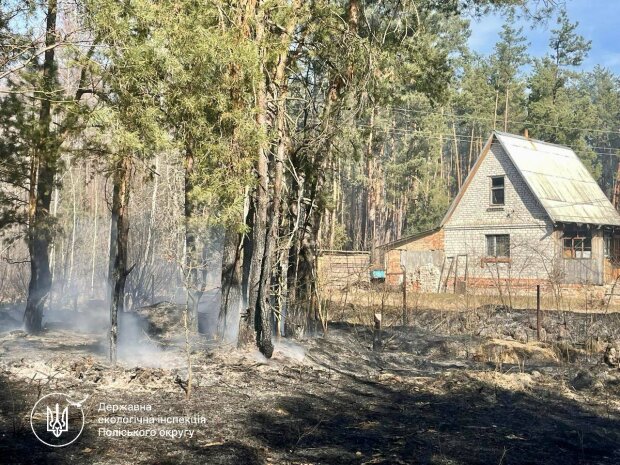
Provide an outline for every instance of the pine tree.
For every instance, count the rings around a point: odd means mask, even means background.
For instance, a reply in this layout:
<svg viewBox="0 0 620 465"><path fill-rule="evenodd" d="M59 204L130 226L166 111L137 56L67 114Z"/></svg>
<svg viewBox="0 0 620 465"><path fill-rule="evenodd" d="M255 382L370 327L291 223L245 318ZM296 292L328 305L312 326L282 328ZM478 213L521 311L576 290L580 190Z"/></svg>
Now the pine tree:
<svg viewBox="0 0 620 465"><path fill-rule="evenodd" d="M89 63L93 48L87 48L85 53L66 42L61 44L59 40L61 32L57 0L36 3L23 1L11 2L0 10L0 38L3 46L0 52L0 79L4 87L0 110L17 112L13 115L0 118L4 139L1 150L17 169L7 179L18 190L10 192L9 199L4 191L0 197L3 227L17 226L25 227L24 233L30 256L30 278L24 319L26 328L30 333L42 330L43 312L51 290L50 252L57 229L50 214L52 191L56 188L63 168L62 158L63 146L68 139L79 135L91 110L80 102L84 96L93 92L88 83L90 75ZM75 71L76 82L58 78L58 68L70 63ZM40 39L29 25L35 20L42 20L44 34ZM67 35L72 31L63 30Z"/></svg>
<svg viewBox="0 0 620 465"><path fill-rule="evenodd" d="M516 17L514 9L510 11L500 33L500 40L495 44L494 51L490 58L491 74L491 82L497 92L501 105L498 105L498 117L502 123L498 126L507 132L512 126L514 133L522 129L509 124L511 119L515 121L522 121L524 116L525 90L525 83L521 76L520 69L530 61L527 52L528 44L524 36L522 27L514 27Z"/></svg>
<svg viewBox="0 0 620 465"><path fill-rule="evenodd" d="M528 122L532 127L530 132L534 137L551 142L567 145L573 148L595 178L599 179L601 172L600 164L595 153L588 145L586 128L592 127L595 119L594 109L588 96L578 85L578 74L573 69L582 63L590 48L590 42L575 32L579 23L571 23L565 10L561 10L558 19L558 27L552 30L552 35L549 43L550 53L544 58L535 60L533 71L529 79L528 85L530 92L528 102Z"/></svg>
<svg viewBox="0 0 620 465"><path fill-rule="evenodd" d="M595 147L602 167L602 174L600 180L601 186L609 198L613 200L617 208L620 203L620 183L618 174L620 150L620 135L618 131L618 121L620 121L620 78L608 70L597 65L591 72L584 73L580 77L578 86L584 94L588 96L593 107L594 118L591 123L596 130L587 134L588 146Z"/></svg>
<svg viewBox="0 0 620 465"><path fill-rule="evenodd" d="M157 151L169 145L169 136L162 122L163 118L160 103L162 86L160 81L167 67L167 55L158 48L160 37L149 32L160 12L156 5L139 4L132 7L105 0L94 0L88 4L90 27L102 43L108 46L99 58L102 82L99 94L102 101L95 116L102 129L97 133L100 142L108 152L108 172L112 179L111 225L108 276L110 311L110 360L115 363L117 357L118 313L124 311L126 281L135 264L129 264L129 205L132 176L135 162L148 159Z"/></svg>

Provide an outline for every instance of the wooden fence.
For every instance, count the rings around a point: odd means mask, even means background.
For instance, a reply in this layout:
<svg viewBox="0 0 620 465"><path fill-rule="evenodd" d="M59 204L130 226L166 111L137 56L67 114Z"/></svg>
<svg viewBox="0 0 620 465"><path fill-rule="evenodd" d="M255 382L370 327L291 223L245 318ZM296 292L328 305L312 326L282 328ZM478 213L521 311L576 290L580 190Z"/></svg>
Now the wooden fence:
<svg viewBox="0 0 620 465"><path fill-rule="evenodd" d="M328 288L342 288L361 283L368 283L370 280L370 253L361 251L341 251L325 250L320 252L318 259L318 272L320 281L322 286Z"/></svg>

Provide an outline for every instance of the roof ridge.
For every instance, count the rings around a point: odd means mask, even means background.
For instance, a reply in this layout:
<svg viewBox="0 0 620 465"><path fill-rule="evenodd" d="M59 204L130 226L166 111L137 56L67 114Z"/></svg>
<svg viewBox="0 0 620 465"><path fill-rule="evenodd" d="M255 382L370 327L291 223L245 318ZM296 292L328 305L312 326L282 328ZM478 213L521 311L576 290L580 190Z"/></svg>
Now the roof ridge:
<svg viewBox="0 0 620 465"><path fill-rule="evenodd" d="M541 140L523 136L522 135L505 132L497 130L494 130L493 133L498 135L515 138L522 140L528 141L529 142L533 142L550 146L555 147L563 148L575 153L571 147L565 145L553 143Z"/></svg>

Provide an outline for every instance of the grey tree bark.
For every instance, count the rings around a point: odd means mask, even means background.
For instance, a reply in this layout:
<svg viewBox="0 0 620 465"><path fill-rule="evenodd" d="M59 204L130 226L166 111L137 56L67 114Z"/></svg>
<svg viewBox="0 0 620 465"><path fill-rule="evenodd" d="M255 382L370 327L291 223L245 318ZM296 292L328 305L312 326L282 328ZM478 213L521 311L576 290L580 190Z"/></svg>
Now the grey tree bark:
<svg viewBox="0 0 620 465"><path fill-rule="evenodd" d="M124 311L124 303L126 279L133 267L128 268L128 247L129 225L128 208L131 170L130 161L127 156L123 156L116 164L113 176L112 219L111 238L110 242L109 273L108 278L111 291L110 306L109 357L112 363L116 363L117 359L118 324L118 313Z"/></svg>
<svg viewBox="0 0 620 465"><path fill-rule="evenodd" d="M30 277L26 307L24 315L25 327L28 332L35 333L42 330L43 309L51 288L51 279L49 257L51 234L49 222L49 214L58 158L58 147L51 134L51 100L56 78L55 53L54 45L56 38L57 0L49 0L47 5L46 32L45 42L47 49L44 55L43 66L43 90L39 115L39 132L32 156L29 195L28 234L27 239L30 258Z"/></svg>

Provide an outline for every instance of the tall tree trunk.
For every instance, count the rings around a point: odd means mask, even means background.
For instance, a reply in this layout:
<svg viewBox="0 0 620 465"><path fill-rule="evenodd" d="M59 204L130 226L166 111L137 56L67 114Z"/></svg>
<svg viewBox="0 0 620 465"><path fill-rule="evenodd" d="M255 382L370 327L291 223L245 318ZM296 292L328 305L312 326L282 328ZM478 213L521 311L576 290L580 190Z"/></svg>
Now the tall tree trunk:
<svg viewBox="0 0 620 465"><path fill-rule="evenodd" d="M55 237L50 244L50 268L51 282L54 283L55 281L55 270L57 262L56 241ZM59 193L60 189L59 188L58 183L55 183L53 195L53 199L52 218L58 218L58 209L60 197ZM53 289L50 288L48 303L49 308L53 308L53 299L54 295L53 293Z"/></svg>
<svg viewBox="0 0 620 465"><path fill-rule="evenodd" d="M614 185L613 195L612 198L612 202L616 210L620 210L620 161L617 165L616 170L616 177Z"/></svg>
<svg viewBox="0 0 620 465"><path fill-rule="evenodd" d="M154 171L153 188L151 194L151 202L145 247L142 255L141 266L135 271L139 274L133 280L134 284L132 287L132 302L137 302L141 305L148 301L153 305L155 296L155 285L154 264L156 243L156 239L154 235L156 218L155 212L158 208L159 182L159 155L156 154L154 161ZM150 289L150 294L147 290Z"/></svg>
<svg viewBox="0 0 620 465"><path fill-rule="evenodd" d="M333 207L331 216L329 242L329 249L334 249L335 245L336 232L338 225L338 215L341 203L342 196L341 173L341 165L340 160L336 160L333 169Z"/></svg>
<svg viewBox="0 0 620 465"><path fill-rule="evenodd" d="M237 331L239 327L239 317L242 305L242 247L243 235L231 230L226 230L224 237L222 251L221 296L220 310L218 320L218 336L220 340L229 343L234 343L237 338Z"/></svg>
<svg viewBox="0 0 620 465"><path fill-rule="evenodd" d="M508 128L508 124L509 104L509 87L507 84L505 92L505 98L504 119L504 132L507 132Z"/></svg>
<svg viewBox="0 0 620 465"><path fill-rule="evenodd" d="M299 225L290 255L289 292L292 301L294 295L296 306L305 307L306 323L312 324L318 322L315 290L316 278L316 261L318 237L326 207L324 200L320 195L326 180L326 173L332 159L332 140L335 126L333 123L338 109L337 102L345 100L348 94L343 90L354 81L354 65L351 61L343 72L335 72L330 76L325 103L320 119L321 147L317 149L311 162L298 165L302 168L304 179L308 186L304 188L306 201L302 202L296 210L296 221ZM357 36L360 13L360 0L348 0L345 12L348 34ZM353 108L353 102L349 100L348 108Z"/></svg>
<svg viewBox="0 0 620 465"><path fill-rule="evenodd" d="M222 249L222 263L220 291L221 297L217 334L221 340L230 343L236 342L240 347L250 342L252 333L250 323L251 313L247 307L250 272L251 241L246 234L241 234L226 228L224 234ZM237 17L237 26L244 38L248 39L252 35L247 21L254 15L255 5L251 2L245 2L245 13ZM246 185L244 192L244 209L240 219L242 224L246 224L252 221L250 214L251 205L250 190ZM232 87L230 92L234 110L243 110L244 104L239 87ZM231 81L236 82L240 71L239 63L233 63L229 66ZM235 126L232 133L230 148L232 152L239 150L238 143L238 130ZM245 309L245 319L240 318Z"/></svg>
<svg viewBox="0 0 620 465"><path fill-rule="evenodd" d="M455 166L457 178L457 192L460 191L462 184L461 161L459 153L457 136L456 131L455 123L453 123L452 126L454 142Z"/></svg>
<svg viewBox="0 0 620 465"><path fill-rule="evenodd" d="M246 313L240 323L238 344L242 345L249 341L249 337L253 329L257 336L256 341L261 351L260 340L266 334L272 335L262 327L263 323L260 312L256 310L259 297L261 277L267 232L267 213L269 201L269 162L265 143L261 143L258 149L256 164L256 169L258 180L248 218L252 226L251 236L246 236L243 243L243 293L247 295L248 304ZM259 78L256 93L256 125L267 134L267 93L265 69L266 56L264 47L262 43L265 30L265 16L262 0L253 0L246 3L245 16L241 23L245 35L250 35L247 18L254 17L254 40L259 46Z"/></svg>
<svg viewBox="0 0 620 465"><path fill-rule="evenodd" d="M154 168L155 172L151 201L151 206L149 216L149 223L146 242L144 258L144 264L145 264L140 281L140 285L148 281L148 278L153 276L153 268L155 253L155 249L153 233L155 226L156 218L155 214L158 207L159 183L159 156L155 154L155 163Z"/></svg>
<svg viewBox="0 0 620 465"><path fill-rule="evenodd" d="M366 165L368 189L367 196L367 214L366 243L370 252L370 263L374 265L376 257L376 218L377 214L376 187L375 160L373 150L374 123L376 110L373 108L370 118L369 131L366 150Z"/></svg>
<svg viewBox="0 0 620 465"><path fill-rule="evenodd" d="M32 157L29 196L28 250L30 255L30 277L26 307L24 316L26 331L33 333L41 331L42 325L43 309L51 287L51 277L49 263L49 249L52 235L50 230L49 213L58 159L58 147L51 134L51 110L52 94L56 79L55 50L53 46L56 40L57 0L49 0L47 6L45 50L43 65L43 90L39 115L37 139Z"/></svg>
<svg viewBox="0 0 620 465"><path fill-rule="evenodd" d="M262 326L261 330L268 329L270 335L262 334L262 341L259 340L259 347L264 354L269 357L273 349L271 342L272 326L271 297L272 263L276 258L277 250L276 246L279 239L280 217L284 179L284 165L287 159L289 148L289 142L286 123L286 100L288 96L288 86L286 80L286 68L288 64L288 51L290 47L290 39L295 26L294 15L291 15L285 31L280 37L282 46L277 62L274 80L274 95L276 106L276 132L278 140L274 159L273 176L273 189L269 229L265 244L264 258L262 268L259 296L259 305L256 309L260 309ZM291 6L293 11L299 8L300 0L295 0ZM278 312L281 316L281 308L277 307ZM281 279L275 282L278 287Z"/></svg>
<svg viewBox="0 0 620 465"><path fill-rule="evenodd" d="M72 283L74 267L75 247L76 240L77 218L77 201L76 188L74 176L72 167L69 167L69 173L71 182L72 200L72 218L71 241L70 251L69 258L69 268L67 282L68 287L69 285L70 292L75 292Z"/></svg>
<svg viewBox="0 0 620 465"><path fill-rule="evenodd" d="M441 130L440 130L438 147L439 149L440 172L440 177L442 180L446 180L446 176L444 167L443 144L443 135ZM443 123L444 110L442 106L441 111L441 119Z"/></svg>
<svg viewBox="0 0 620 465"><path fill-rule="evenodd" d="M255 341L254 318L254 310L249 304L251 268L252 263L253 243L252 234L245 234L242 239L241 274L241 308L242 312L239 324L238 347L242 347ZM253 230L253 222L254 220L253 213L255 207L251 206L246 225Z"/></svg>
<svg viewBox="0 0 620 465"><path fill-rule="evenodd" d="M277 288L278 286L277 303L278 314L276 331L279 336L285 336L288 311L288 303L290 299L288 282L289 268L289 262L290 252L289 247L280 246L279 249L278 266L279 264ZM283 236L286 236L291 233L290 228L290 223L286 217L283 219Z"/></svg>
<svg viewBox="0 0 620 465"><path fill-rule="evenodd" d="M496 92L495 104L493 118L493 131L497 130L496 129L497 123L497 116L499 100L499 89L497 89Z"/></svg>
<svg viewBox="0 0 620 465"><path fill-rule="evenodd" d="M305 194L305 178L298 176L293 179L293 188L296 192L296 197L291 199L289 208L294 219L294 223L291 228L291 235L289 240L288 275L288 292L289 302L295 302L297 298L298 288L298 283L300 247L301 228L305 217L305 209L303 201Z"/></svg>
<svg viewBox="0 0 620 465"><path fill-rule="evenodd" d="M250 273L249 306L254 312L254 326L256 333L256 342L259 349L267 358L271 357L273 350L271 339L271 319L268 290L264 284L269 281L270 262L267 249L269 232L267 219L269 206L269 162L266 144L261 144L258 150L258 157L256 166L258 181L255 193L255 212L252 238L253 246ZM256 120L258 127L267 132L267 95L265 69L266 55L262 45L259 60L260 77L257 92L257 113ZM263 5L261 1L257 1L255 14L256 22L255 39L260 45L263 40L265 21Z"/></svg>
<svg viewBox="0 0 620 465"><path fill-rule="evenodd" d="M197 236L197 227L194 221L194 205L191 197L194 186L193 175L194 177L194 157L191 148L186 148L184 182L184 208L185 230L185 285L187 292L187 309L189 313L189 328L195 332L198 330L198 310L199 304L205 289L206 271L204 260L202 258L202 248Z"/></svg>
<svg viewBox="0 0 620 465"><path fill-rule="evenodd" d="M128 243L129 223L128 210L131 166L129 156L123 156L116 164L113 176L112 215L111 245L110 249L109 284L111 289L110 310L109 356L113 364L117 362L118 313L124 311L125 286L127 277L134 266L128 269Z"/></svg>
<svg viewBox="0 0 620 465"><path fill-rule="evenodd" d="M473 166L473 157L474 137L474 126L472 125L470 140L469 149L467 168L467 171L466 176L468 175L470 171Z"/></svg>
<svg viewBox="0 0 620 465"><path fill-rule="evenodd" d="M93 237L92 248L91 271L90 296L94 299L95 270L96 268L96 250L98 239L97 235L98 229L98 200L99 194L98 187L97 178L95 178L94 183L94 224Z"/></svg>

